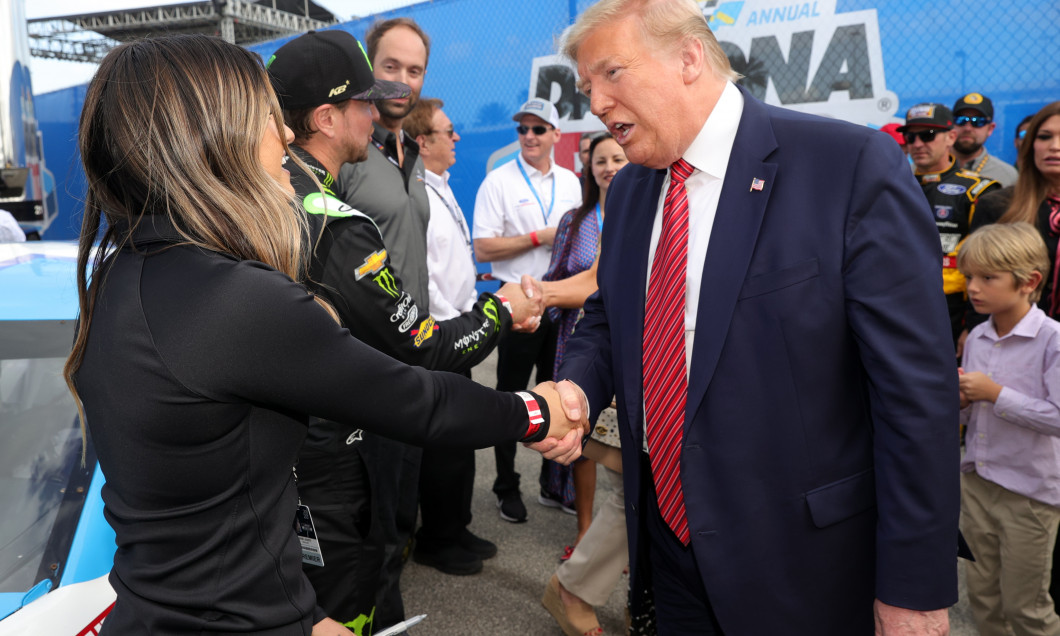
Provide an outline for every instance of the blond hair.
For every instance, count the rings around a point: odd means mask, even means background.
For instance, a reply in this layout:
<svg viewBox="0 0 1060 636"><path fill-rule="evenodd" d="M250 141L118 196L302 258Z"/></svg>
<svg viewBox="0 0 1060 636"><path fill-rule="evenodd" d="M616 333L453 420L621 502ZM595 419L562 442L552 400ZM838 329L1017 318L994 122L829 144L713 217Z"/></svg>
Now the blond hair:
<svg viewBox="0 0 1060 636"><path fill-rule="evenodd" d="M1050 262L1046 245L1036 228L1025 222L986 225L974 232L963 242L957 257L958 269L965 275L972 271L997 273L1010 272L1015 279L1017 287L1029 282L1033 273L1038 272L1042 277L1029 299L1033 303L1039 300L1048 275Z"/></svg>
<svg viewBox="0 0 1060 636"><path fill-rule="evenodd" d="M74 347L64 367L64 375L77 404L84 434L84 411L72 378L82 362L106 258L128 242L130 233L149 215L166 217L187 244L249 260L260 261L298 281L307 276L308 233L305 215L295 206L294 197L266 172L258 153L269 120L283 131L282 113L259 56L218 38L199 35L173 35L126 43L107 53L88 87L80 120L78 143L88 185L78 254L77 273L79 317ZM99 241L90 285L87 276L89 258L98 237ZM108 225L99 237L104 218ZM333 315L326 303L317 299Z"/></svg>
<svg viewBox="0 0 1060 636"><path fill-rule="evenodd" d="M631 16L639 18L638 23L647 41L667 51L676 50L689 39L698 40L702 43L706 60L717 78L734 81L740 77L732 68L728 58L710 29L698 4L693 0L600 0L580 15L568 33L562 47L563 54L577 63L578 49L589 35L599 28Z"/></svg>

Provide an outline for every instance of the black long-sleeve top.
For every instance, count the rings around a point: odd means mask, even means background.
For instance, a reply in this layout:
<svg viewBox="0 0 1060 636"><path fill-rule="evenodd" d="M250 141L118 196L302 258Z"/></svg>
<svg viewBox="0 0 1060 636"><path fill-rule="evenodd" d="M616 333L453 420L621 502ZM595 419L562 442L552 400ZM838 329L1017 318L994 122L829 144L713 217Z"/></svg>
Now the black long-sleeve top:
<svg viewBox="0 0 1060 636"><path fill-rule="evenodd" d="M304 287L268 266L185 245L164 218L146 217L128 245L111 256L95 274L102 279L83 362L75 380L106 481L103 491L106 517L116 532L117 547L110 579L119 600L102 628L105 634L172 634L250 631L275 635L307 634L323 615L301 570L301 549L292 527L298 498L291 470L305 434L308 414L339 421L410 443L440 446L485 447L523 437L528 428L527 408L517 395L494 392L455 375L406 366L353 338L316 305Z"/></svg>

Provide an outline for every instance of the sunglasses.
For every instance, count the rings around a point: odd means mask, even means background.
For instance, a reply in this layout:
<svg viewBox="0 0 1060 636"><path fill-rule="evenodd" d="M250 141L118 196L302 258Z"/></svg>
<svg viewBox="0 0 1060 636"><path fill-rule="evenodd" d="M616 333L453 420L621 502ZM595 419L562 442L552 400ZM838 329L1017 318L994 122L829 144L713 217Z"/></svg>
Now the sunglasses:
<svg viewBox="0 0 1060 636"><path fill-rule="evenodd" d="M451 139L455 136L455 128L451 127L447 129L436 129L429 131L433 134L441 134L446 136Z"/></svg>
<svg viewBox="0 0 1060 636"><path fill-rule="evenodd" d="M516 129L519 135L524 135L531 131L536 135L539 136L543 135L551 129L551 126L540 125L528 126L522 125L518 125Z"/></svg>
<svg viewBox="0 0 1060 636"><path fill-rule="evenodd" d="M906 132L902 134L907 144L913 144L918 137L925 144L933 142L938 134L947 131L935 129L926 130L914 133L912 132Z"/></svg>
<svg viewBox="0 0 1060 636"><path fill-rule="evenodd" d="M975 128L981 128L990 123L991 119L984 116L957 116L954 120L955 126L960 126L968 124Z"/></svg>

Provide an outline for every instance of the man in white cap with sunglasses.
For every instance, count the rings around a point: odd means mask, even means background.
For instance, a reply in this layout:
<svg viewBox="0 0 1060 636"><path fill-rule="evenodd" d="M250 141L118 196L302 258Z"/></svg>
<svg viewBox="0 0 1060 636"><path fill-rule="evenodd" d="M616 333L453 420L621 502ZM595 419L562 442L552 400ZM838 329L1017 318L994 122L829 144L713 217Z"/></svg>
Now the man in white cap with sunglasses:
<svg viewBox="0 0 1060 636"><path fill-rule="evenodd" d="M556 227L564 213L581 203L581 183L573 172L554 163L551 152L561 136L559 114L554 104L540 98L533 98L524 103L514 115L520 150L516 158L498 167L487 175L478 192L474 210L473 232L475 256L479 262L492 262L493 277L504 283L520 281L524 274L540 279L548 268ZM498 347L497 390L522 390L526 388L532 369L537 366L536 383L552 379L555 333L546 316L535 333L511 333ZM526 522L527 514L519 489L519 474L515 472L514 461L516 448L514 443L494 448L498 474L493 487L501 519L514 523Z"/></svg>

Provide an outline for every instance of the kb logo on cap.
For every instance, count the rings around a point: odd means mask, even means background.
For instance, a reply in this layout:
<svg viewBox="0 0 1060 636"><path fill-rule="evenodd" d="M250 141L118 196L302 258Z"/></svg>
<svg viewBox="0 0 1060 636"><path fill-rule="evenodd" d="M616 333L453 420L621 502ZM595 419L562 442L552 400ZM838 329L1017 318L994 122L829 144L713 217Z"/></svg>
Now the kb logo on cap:
<svg viewBox="0 0 1060 636"><path fill-rule="evenodd" d="M333 97L341 94L345 92L349 84L349 79L345 84L334 88L330 90L328 97Z"/></svg>

